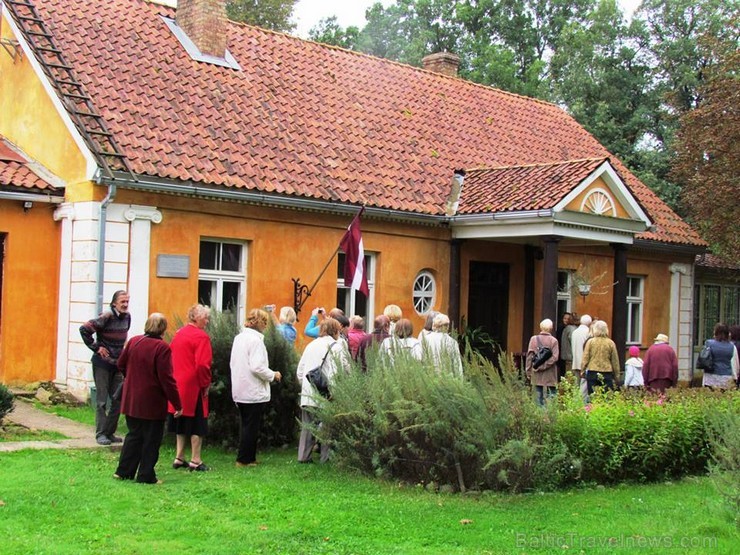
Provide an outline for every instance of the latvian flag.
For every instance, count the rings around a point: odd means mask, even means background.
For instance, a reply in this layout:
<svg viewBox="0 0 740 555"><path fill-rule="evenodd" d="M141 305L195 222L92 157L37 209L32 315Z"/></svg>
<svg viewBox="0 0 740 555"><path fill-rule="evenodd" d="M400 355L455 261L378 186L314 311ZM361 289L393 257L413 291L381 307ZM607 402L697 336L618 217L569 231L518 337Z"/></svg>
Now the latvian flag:
<svg viewBox="0 0 740 555"><path fill-rule="evenodd" d="M367 280L366 268L362 238L360 226L360 217L365 208L363 207L352 221L347 230L340 243L340 248L345 252L344 279L344 284L352 289L361 291L366 297L370 295Z"/></svg>

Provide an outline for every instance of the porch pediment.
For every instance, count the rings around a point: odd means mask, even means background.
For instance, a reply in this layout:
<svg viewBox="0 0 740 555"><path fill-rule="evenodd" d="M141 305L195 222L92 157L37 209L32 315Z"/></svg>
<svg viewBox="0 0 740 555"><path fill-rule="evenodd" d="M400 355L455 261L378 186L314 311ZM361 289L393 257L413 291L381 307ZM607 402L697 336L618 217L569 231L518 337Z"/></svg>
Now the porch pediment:
<svg viewBox="0 0 740 555"><path fill-rule="evenodd" d="M453 235L457 238L509 238L553 235L604 242L632 243L635 234L646 231L652 224L650 217L610 163L608 157L556 163L469 170L460 197L458 213L452 218Z"/></svg>

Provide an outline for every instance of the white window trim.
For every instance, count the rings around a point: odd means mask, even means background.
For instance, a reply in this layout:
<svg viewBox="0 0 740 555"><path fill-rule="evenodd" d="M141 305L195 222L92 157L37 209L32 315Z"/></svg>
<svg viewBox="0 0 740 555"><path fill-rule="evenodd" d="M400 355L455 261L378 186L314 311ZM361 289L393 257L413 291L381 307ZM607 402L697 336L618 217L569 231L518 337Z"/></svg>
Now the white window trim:
<svg viewBox="0 0 740 555"><path fill-rule="evenodd" d="M239 283L239 288L237 312L237 321L242 321L246 314L246 295L247 261L248 247L246 242L208 237L201 237L199 241L199 250L201 242L206 242L217 243L221 245L226 244L241 246L240 267L239 271L229 271L206 269L198 268L198 281L205 280L216 282L216 297L220 306L223 291L223 283ZM211 307L216 310L223 311L224 307L221 306Z"/></svg>
<svg viewBox="0 0 740 555"><path fill-rule="evenodd" d="M644 276L628 275L628 295L626 299L627 305L627 325L626 336L627 338L626 345L640 345L644 328L643 322L644 316L644 300L645 280ZM639 307L638 329L636 334L632 333L632 324L630 307L637 304ZM639 284L639 296L629 296L629 280L638 280ZM638 337L635 341L629 339L634 336Z"/></svg>
<svg viewBox="0 0 740 555"><path fill-rule="evenodd" d="M420 271L414 279L412 287L412 304L417 315L422 316L426 315L429 311L433 310L436 304L437 285L435 275L427 269ZM423 278L428 278L432 290L428 291L417 289L417 283ZM427 310L420 312L417 308L417 299L423 299L423 302L428 302Z"/></svg>
<svg viewBox="0 0 740 555"><path fill-rule="evenodd" d="M371 326L374 319L375 275L377 260L377 253L369 252L366 251L364 255L368 257L368 263L366 269L369 294L367 300L367 314L365 317L367 327L369 321ZM362 294L357 291L352 291L350 287L345 285L343 277L337 277L337 291L345 290L345 296L349 296L349 302L346 303L346 309L345 314L348 318L356 313L355 308L355 295Z"/></svg>

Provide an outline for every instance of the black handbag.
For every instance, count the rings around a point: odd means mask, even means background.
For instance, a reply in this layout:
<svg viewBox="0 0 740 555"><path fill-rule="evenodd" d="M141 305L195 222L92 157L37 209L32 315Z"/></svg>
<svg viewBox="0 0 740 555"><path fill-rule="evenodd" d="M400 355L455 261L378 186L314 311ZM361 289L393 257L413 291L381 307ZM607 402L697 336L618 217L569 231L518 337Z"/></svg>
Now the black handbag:
<svg viewBox="0 0 740 555"><path fill-rule="evenodd" d="M713 373L713 355L710 347L708 341L703 347L697 359L696 364L697 368L701 369L708 373Z"/></svg>
<svg viewBox="0 0 740 555"><path fill-rule="evenodd" d="M306 374L306 379L317 391L322 397L328 398L330 397L329 382L327 377L323 370L323 366L327 357L331 351L333 346L337 342L335 342L330 345L319 366L312 369Z"/></svg>
<svg viewBox="0 0 740 555"><path fill-rule="evenodd" d="M546 361L550 359L552 355L552 351L550 347L544 346L541 344L539 336L537 336L536 339L538 347L538 350L536 351L532 360L532 367L536 370L546 363Z"/></svg>

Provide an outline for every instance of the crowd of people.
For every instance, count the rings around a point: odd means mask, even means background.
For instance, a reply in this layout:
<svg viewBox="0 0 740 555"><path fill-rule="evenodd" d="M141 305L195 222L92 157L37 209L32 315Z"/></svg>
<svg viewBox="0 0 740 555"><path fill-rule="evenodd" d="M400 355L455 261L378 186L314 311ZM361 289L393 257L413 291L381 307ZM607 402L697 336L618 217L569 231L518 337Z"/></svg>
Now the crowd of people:
<svg viewBox="0 0 740 555"><path fill-rule="evenodd" d="M162 338L169 327L165 315L152 313L145 323L144 334L127 339L131 323L128 292L115 291L108 310L79 327L82 340L93 352L92 361L96 395L96 438L99 444L123 443L115 478L146 483L159 483L155 469L165 428L176 437L176 450L172 468L201 472L210 470L202 458L203 438L208 434L209 392L212 380L211 368L213 357L211 342L205 330L210 318L210 309L198 303L188 310L186 324L177 331L169 344ZM429 314L423 330L415 337L412 322L404 317L398 305L388 305L382 314L376 318L371 333L365 332L365 320L358 315L348 319L338 307L328 312L318 307L313 310L303 334L312 340L304 349L296 370L301 389L300 402L302 428L298 450L298 461L310 464L316 441L313 432L318 425L314 410L323 400L307 377L310 370L319 367L331 384L338 370L349 371L353 360L367 371L367 351L376 346L390 361L399 356L407 356L420 361L425 358L438 369L448 366L453 374L462 376L462 360L457 342L448 334L450 322L446 315L434 312ZM297 337L295 309L283 306L277 315L273 304L250 310L243 329L234 339L230 355L231 395L239 414L240 428L236 467L257 466L257 444L265 410L271 398L270 383L282 381L281 373L270 368L263 334L271 321L289 344L294 345ZM128 429L125 440L115 435L120 413L125 416ZM329 458L329 446L325 444L318 447L322 463Z"/></svg>
<svg viewBox="0 0 740 555"><path fill-rule="evenodd" d="M150 314L143 333L126 341L131 321L128 292L116 290L107 311L79 327L83 342L93 351L92 362L96 394L96 440L103 445L124 442L114 477L158 484L155 470L165 425L176 437L176 451L172 468L200 472L210 470L201 458L202 443L208 432L209 395L213 354L210 339L205 330L210 318L210 309L197 303L188 310L187 323L178 330L169 345L163 338L169 324L163 314ZM463 376L462 359L457 341L450 335L450 318L445 314L429 311L423 329L415 336L413 325L397 305L390 305L374 320L371 332L366 332L364 318L356 315L349 318L339 309L314 308L303 332L311 340L303 350L295 373L300 386L301 432L297 456L299 463L311 463L313 451L319 450L322 463L329 458L329 445L318 445L313 432L320 426L315 410L324 400L309 378L316 368L331 385L339 371L350 371L354 360L363 371L368 371L368 352L374 348L391 363L398 357L424 362L441 372ZM586 403L597 386L612 390L622 383L619 356L605 321L566 312L556 330L551 319L540 321L540 331L529 340L525 366L541 406L556 395L559 381L572 372ZM243 330L234 338L230 360L232 398L239 412L240 428L236 465L243 468L257 466L257 444L264 413L271 398L270 383L282 381L281 372L271 370L263 334L271 321L289 344L297 342L296 313L292 307L282 307L277 315L274 304L249 311ZM641 347L632 344L624 368L623 386L661 392L678 384L678 359L665 334L659 333L641 359ZM740 345L740 327L718 323L707 346L712 356L712 367L704 371L703 385L723 389L740 383L738 352ZM115 435L120 413L125 415L128 430L125 440Z"/></svg>
<svg viewBox="0 0 740 555"><path fill-rule="evenodd" d="M625 362L623 380L616 344L610 339L608 326L605 321L593 318L587 314L582 315L566 312L553 335L553 321L547 318L540 323L540 332L529 340L526 357L526 372L535 389L538 403L543 406L547 399L556 395L558 383L571 372L580 389L584 402L588 403L595 386L614 390L620 383L627 388L644 388L659 393L678 384L678 358L665 333L658 333L652 345L647 348L643 359L639 345L630 345L629 357ZM713 360L712 367L703 371L703 386L718 388L740 387L740 326L729 327L719 322L714 329L714 338L707 341ZM549 357L540 365L535 364L537 353L544 347L549 348Z"/></svg>

